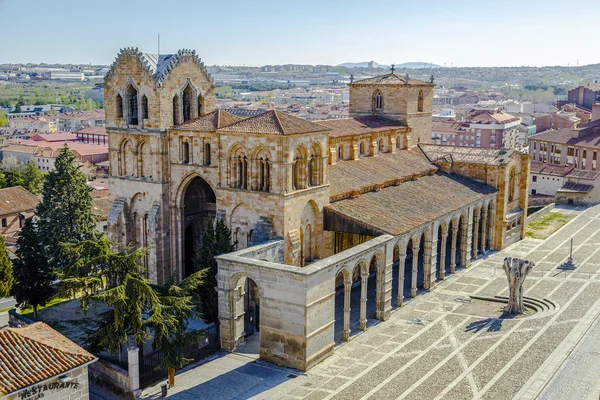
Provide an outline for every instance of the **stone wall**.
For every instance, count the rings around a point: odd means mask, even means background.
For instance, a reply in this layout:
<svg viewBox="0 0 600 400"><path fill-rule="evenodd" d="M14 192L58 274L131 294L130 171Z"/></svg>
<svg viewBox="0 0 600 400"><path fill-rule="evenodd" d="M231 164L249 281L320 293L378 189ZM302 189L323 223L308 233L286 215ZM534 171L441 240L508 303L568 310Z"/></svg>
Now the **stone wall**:
<svg viewBox="0 0 600 400"><path fill-rule="evenodd" d="M97 386L104 388L112 393L116 393L128 398L132 396L133 392L129 388L130 379L127 371L109 362L103 360L99 360L90 366L89 373L90 380Z"/></svg>
<svg viewBox="0 0 600 400"><path fill-rule="evenodd" d="M552 203L547 205L541 209L527 216L526 220L526 224L528 224L537 219L541 218L550 214L555 207L555 203Z"/></svg>
<svg viewBox="0 0 600 400"><path fill-rule="evenodd" d="M69 378L69 382L62 382L57 378L52 378L29 387L18 392L16 392L5 397L6 400L19 400L23 398L42 398L52 400L87 400L89 397L88 374L88 367L84 366L61 375Z"/></svg>

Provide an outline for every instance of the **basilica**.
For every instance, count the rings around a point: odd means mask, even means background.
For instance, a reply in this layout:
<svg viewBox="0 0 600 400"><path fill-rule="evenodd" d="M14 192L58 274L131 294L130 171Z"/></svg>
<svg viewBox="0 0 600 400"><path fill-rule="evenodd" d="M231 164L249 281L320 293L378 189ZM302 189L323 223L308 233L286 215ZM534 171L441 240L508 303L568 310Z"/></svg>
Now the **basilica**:
<svg viewBox="0 0 600 400"><path fill-rule="evenodd" d="M490 250L499 250L523 237L527 208L529 156L512 150L430 145L434 80L423 81L393 73L350 82L350 118L311 122L274 110L244 119L215 108L214 83L196 53L185 49L170 55L147 54L131 48L121 50L105 78L106 129L109 135L111 210L109 216L109 235L117 244L147 247L148 252L143 261L148 280L162 284L172 277L179 281L195 271L193 257L200 246L208 217L223 219L230 228L238 250L218 257L218 286L221 345L232 352L251 334L259 335L261 359L306 371L332 353L337 342L350 340L358 332L367 329L369 319L386 320L396 307L427 290ZM350 307L356 297L358 308Z"/></svg>

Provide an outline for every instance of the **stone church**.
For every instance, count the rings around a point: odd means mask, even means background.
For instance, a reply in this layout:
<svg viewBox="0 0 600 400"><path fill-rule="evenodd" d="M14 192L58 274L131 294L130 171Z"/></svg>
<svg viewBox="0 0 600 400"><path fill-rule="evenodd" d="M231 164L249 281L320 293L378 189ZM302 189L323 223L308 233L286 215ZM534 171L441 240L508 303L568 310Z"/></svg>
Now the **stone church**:
<svg viewBox="0 0 600 400"><path fill-rule="evenodd" d="M144 246L150 251L143 261L148 280L162 284L172 276L179 280L194 272L193 256L201 244L208 216L223 219L232 231L238 251L218 257L218 288L222 347L233 351L251 334L260 335L260 358L305 371L332 353L336 344L367 328L368 318L386 320L394 309L422 291L435 289L435 284L488 251L501 249L523 237L527 206L529 156L516 151L430 145L434 80L424 81L393 73L350 82L350 118L311 122L274 110L244 119L215 108L214 83L194 51L184 50L168 55L145 54L135 49L122 49L105 78L106 129L109 135L111 211L109 217L109 236L120 245ZM361 305L356 311L350 308L352 297Z"/></svg>

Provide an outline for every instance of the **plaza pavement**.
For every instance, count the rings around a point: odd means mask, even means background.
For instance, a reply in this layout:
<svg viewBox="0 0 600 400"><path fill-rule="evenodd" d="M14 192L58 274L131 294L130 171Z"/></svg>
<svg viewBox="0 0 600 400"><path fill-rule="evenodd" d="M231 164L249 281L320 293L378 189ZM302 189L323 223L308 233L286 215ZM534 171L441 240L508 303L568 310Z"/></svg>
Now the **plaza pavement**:
<svg viewBox="0 0 600 400"><path fill-rule="evenodd" d="M257 360L249 345L239 354L218 353L212 360L178 374L176 378L177 386L169 391L169 399L358 399L362 398L383 399L575 399L597 398L600 390L600 355L596 338L600 338L600 326L596 322L600 313L600 205L586 209L560 206L556 211L577 214L575 218L546 240L526 239L477 261L470 267L441 282L431 292L420 295L394 311L388 321L373 324L367 331L354 336L350 342L337 346L333 355L306 373L279 367ZM475 308L465 300L471 295L490 296L507 295L507 283L502 267L503 258L510 255L530 259L537 264L525 282L525 296L554 301L556 309L517 319L498 319L500 303L495 309ZM556 269L568 258L570 238L574 238L574 258L578 266L573 272ZM158 397L159 386L144 391L144 397Z"/></svg>

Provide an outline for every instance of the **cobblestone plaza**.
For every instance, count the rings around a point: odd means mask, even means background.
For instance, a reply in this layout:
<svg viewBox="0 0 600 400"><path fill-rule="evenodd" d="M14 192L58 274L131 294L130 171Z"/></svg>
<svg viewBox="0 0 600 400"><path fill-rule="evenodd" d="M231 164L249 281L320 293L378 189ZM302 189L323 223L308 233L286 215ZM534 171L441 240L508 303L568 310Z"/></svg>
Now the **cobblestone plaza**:
<svg viewBox="0 0 600 400"><path fill-rule="evenodd" d="M333 355L306 373L274 366L241 354L224 355L178 375L176 388L170 389L170 397L185 399L200 395L205 398L245 398L302 399L471 399L538 398L543 393L542 398L586 399L600 379L600 372L595 367L569 371L576 374L579 383L565 391L564 385L556 383L567 372L561 368L577 345L593 325L600 311L600 205L587 209L558 209L564 213L578 214L575 218L546 240L526 239L476 262L470 267L443 281L432 291L416 297L394 311L387 322L369 321L372 326L365 332L353 336L349 342L339 345ZM525 282L525 296L551 301L555 308L517 319L499 319L501 303L491 307L475 307L467 301L471 295L488 296L507 295L507 285L501 262L507 255L529 259L537 264ZM557 269L569 256L570 238L574 238L573 254L577 267L573 272ZM155 388L148 391L148 397L157 392Z"/></svg>

